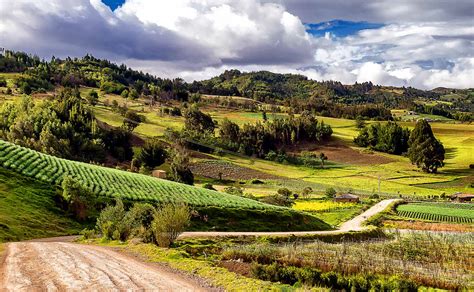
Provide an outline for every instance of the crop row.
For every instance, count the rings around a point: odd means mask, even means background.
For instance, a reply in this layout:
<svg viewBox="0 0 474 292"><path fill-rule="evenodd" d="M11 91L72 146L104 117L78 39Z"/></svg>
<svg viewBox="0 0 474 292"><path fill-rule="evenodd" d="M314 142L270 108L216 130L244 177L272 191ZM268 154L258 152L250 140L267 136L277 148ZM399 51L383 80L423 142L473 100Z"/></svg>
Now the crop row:
<svg viewBox="0 0 474 292"><path fill-rule="evenodd" d="M196 206L210 206L233 207L256 209L275 209L276 207L245 198L217 192L143 175L95 165L63 159L48 155L4 141L0 139L0 166L5 167L29 177L53 184L60 185L66 175L73 177L86 187L98 195L134 200L153 201L162 203L167 202L181 202Z"/></svg>
<svg viewBox="0 0 474 292"><path fill-rule="evenodd" d="M458 223L465 223L467 224L474 223L474 219L466 217L452 216L437 214L428 213L411 211L398 211L398 215L401 217L412 219L424 220L433 221L443 222Z"/></svg>

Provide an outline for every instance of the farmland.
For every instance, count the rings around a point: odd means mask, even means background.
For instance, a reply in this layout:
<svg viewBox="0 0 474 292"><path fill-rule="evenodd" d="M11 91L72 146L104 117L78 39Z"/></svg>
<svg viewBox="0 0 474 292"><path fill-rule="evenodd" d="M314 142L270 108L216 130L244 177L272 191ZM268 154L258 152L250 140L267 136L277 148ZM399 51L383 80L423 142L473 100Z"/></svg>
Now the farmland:
<svg viewBox="0 0 474 292"><path fill-rule="evenodd" d="M159 204L168 203L184 203L197 208L205 208L215 210L210 208L243 210L241 214L257 213L270 216L278 217L278 215L295 216L306 218L306 222L313 222L307 226L299 228L317 228L326 229L330 227L315 217L286 208L265 204L254 200L187 185L139 174L73 161L58 158L44 154L0 140L0 163L3 167L14 171L25 176L53 185L59 185L65 176L69 176L77 180L96 195L111 198L118 198L131 201L145 201ZM248 228L244 223L239 228ZM237 210L234 215L239 216Z"/></svg>
<svg viewBox="0 0 474 292"><path fill-rule="evenodd" d="M0 147L2 165L26 176L38 179L45 182L59 185L66 174L78 179L87 187L96 194L108 197L119 197L132 200L154 201L163 203L181 200L183 202L195 206L211 206L244 207L252 209L264 209L273 207L247 199L188 186L151 177L83 163L61 159L24 148L1 140ZM179 193L182 197L176 197L175 193Z"/></svg>
<svg viewBox="0 0 474 292"><path fill-rule="evenodd" d="M441 203L411 203L398 206L397 208L397 212L400 217L405 218L420 220L455 223L465 223L469 224L474 222L474 206L469 204Z"/></svg>

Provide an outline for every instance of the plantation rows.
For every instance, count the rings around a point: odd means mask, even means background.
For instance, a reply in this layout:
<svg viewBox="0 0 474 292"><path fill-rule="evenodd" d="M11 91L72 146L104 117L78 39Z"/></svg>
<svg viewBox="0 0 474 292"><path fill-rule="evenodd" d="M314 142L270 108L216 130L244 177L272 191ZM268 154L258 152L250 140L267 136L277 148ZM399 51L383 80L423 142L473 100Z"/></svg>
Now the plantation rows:
<svg viewBox="0 0 474 292"><path fill-rule="evenodd" d="M408 211L399 211L398 214L399 216L412 219L426 220L433 221L445 222L456 223L468 223L466 224L474 223L474 220L470 218L464 217L451 216L436 214Z"/></svg>
<svg viewBox="0 0 474 292"><path fill-rule="evenodd" d="M0 165L23 175L56 185L60 185L64 176L68 175L74 178L97 195L112 197L119 197L132 200L151 201L162 203L171 202L181 202L195 206L208 206L235 207L255 209L279 209L279 207L264 204L253 200L200 188L139 174L68 160L55 157L0 140Z"/></svg>
<svg viewBox="0 0 474 292"><path fill-rule="evenodd" d="M425 220L458 223L474 223L474 210L471 205L467 204L441 203L414 203L412 204L407 204L398 206L397 211L399 216L407 218Z"/></svg>

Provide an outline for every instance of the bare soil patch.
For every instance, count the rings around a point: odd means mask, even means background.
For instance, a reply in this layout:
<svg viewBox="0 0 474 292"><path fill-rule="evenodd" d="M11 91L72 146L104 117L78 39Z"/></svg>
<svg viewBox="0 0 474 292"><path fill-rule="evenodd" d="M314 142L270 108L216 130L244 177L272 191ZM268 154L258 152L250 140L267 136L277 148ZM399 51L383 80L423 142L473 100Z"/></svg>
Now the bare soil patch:
<svg viewBox="0 0 474 292"><path fill-rule="evenodd" d="M328 158L331 161L345 164L366 165L376 165L389 163L394 161L394 160L372 151L362 150L351 148L342 141L334 138L329 141L318 145L311 143L303 143L290 148L287 152L294 153L298 153L304 151L315 152L319 153L323 152Z"/></svg>
<svg viewBox="0 0 474 292"><path fill-rule="evenodd" d="M243 276L248 277L252 277L251 270L251 265L252 264L243 262L233 260L231 261L221 261L218 265L221 267L225 268L230 271Z"/></svg>
<svg viewBox="0 0 474 292"><path fill-rule="evenodd" d="M240 166L226 161L218 160L209 160L192 164L190 168L193 173L203 177L211 178L216 179L220 179L220 174L222 177L222 179L237 180L262 179L281 179L281 177L276 176L252 169Z"/></svg>

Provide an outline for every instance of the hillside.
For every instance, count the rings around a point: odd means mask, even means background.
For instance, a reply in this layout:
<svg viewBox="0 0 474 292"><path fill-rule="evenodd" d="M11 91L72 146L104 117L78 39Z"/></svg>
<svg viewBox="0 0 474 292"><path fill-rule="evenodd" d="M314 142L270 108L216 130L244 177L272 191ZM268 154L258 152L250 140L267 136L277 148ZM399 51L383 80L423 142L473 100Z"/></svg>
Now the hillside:
<svg viewBox="0 0 474 292"><path fill-rule="evenodd" d="M54 199L56 192L55 187L17 174L4 168L0 168L0 242L15 241L56 236L78 234L84 227L84 226L67 217L66 213L56 206Z"/></svg>
<svg viewBox="0 0 474 292"><path fill-rule="evenodd" d="M113 198L119 198L129 201L145 201L158 204L165 203L185 203L205 213L211 211L225 218L225 214L229 209L229 216L232 217L231 213L235 215L234 219L245 214L254 213L255 217L270 220L279 216L304 220L305 222L296 222L289 224L298 229L304 228L329 229L328 225L314 217L285 208L266 204L246 198L187 185L139 174L63 159L48 155L4 141L0 140L0 164L3 168L7 168L25 176L58 186L65 176L73 177L98 196ZM230 210L241 210L241 214L237 213ZM265 228L267 223L263 222L261 228ZM226 220L220 220L221 224L226 224ZM247 226L240 226L241 229Z"/></svg>

